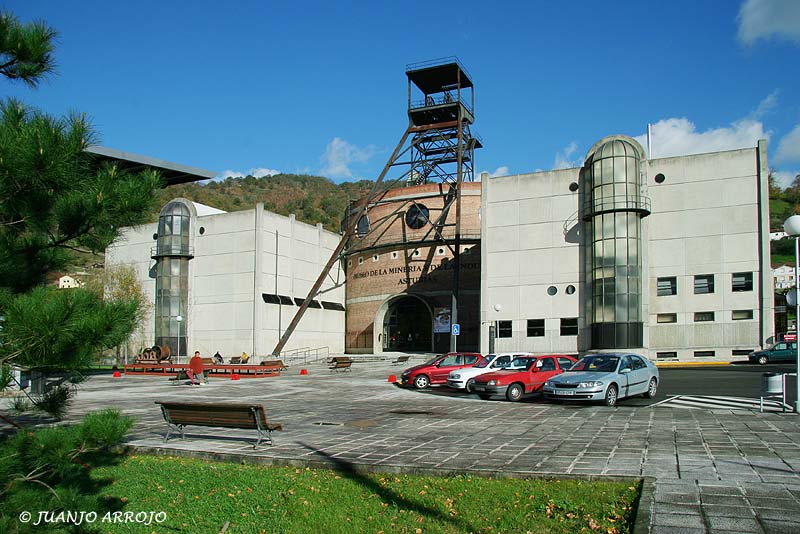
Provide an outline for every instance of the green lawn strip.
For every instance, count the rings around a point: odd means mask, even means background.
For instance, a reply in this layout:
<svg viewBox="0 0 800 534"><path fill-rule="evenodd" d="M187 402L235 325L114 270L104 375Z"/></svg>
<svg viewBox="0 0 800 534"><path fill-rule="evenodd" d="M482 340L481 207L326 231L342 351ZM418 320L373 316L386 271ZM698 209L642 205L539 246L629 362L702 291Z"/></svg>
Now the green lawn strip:
<svg viewBox="0 0 800 534"><path fill-rule="evenodd" d="M132 456L120 465L96 470L94 476L114 480L105 490L106 495L122 499L128 512L166 512L168 519L159 525L146 526L133 524L103 525L103 531L111 533L146 532L218 532L227 521L231 523L226 533L446 533L461 534L470 532L557 533L600 532L607 534L630 532L640 484L629 482L550 481L468 476L441 477L381 474L362 474L321 469L244 465L183 458Z"/></svg>

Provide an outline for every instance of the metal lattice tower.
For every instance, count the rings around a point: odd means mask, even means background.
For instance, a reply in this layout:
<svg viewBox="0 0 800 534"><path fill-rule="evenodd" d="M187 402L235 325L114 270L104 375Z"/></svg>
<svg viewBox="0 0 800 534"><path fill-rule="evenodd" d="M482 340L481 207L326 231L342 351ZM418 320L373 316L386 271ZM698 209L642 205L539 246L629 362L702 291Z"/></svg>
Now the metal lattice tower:
<svg viewBox="0 0 800 534"><path fill-rule="evenodd" d="M317 295L325 279L336 264L356 242L357 237L362 237L392 218L388 217L383 221L370 221L367 215L369 208L379 202L386 191L396 187L435 183L442 183L443 208L437 217L430 216L425 222L429 227L424 241L435 240L446 245L453 255L452 322L457 323L459 289L461 241L461 183L474 181L474 150L483 146L480 138L472 133L470 128L474 121L474 89L472 79L456 57L449 57L405 66L408 83L408 126L368 195L349 206L342 224L342 239L273 351L273 355L279 355L308 307ZM391 170L403 170L398 177L384 180ZM451 351L456 351L456 336L451 336ZM454 222L447 222L451 208L455 211ZM448 238L443 237L445 227L453 227L454 232L448 231ZM399 206L397 211L406 210L410 206Z"/></svg>

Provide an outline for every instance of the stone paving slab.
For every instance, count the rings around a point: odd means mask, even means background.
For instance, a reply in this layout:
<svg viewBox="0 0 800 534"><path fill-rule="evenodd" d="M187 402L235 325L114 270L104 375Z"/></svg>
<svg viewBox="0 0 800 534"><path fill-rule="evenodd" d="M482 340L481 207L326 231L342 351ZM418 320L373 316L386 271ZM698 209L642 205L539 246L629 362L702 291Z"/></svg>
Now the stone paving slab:
<svg viewBox="0 0 800 534"><path fill-rule="evenodd" d="M127 443L145 452L265 463L307 464L336 466L346 462L358 468L389 471L462 472L560 478L645 478L648 490L644 492L635 531L654 534L747 532L800 533L800 417L793 414L763 413L738 410L685 410L666 407L626 406L623 400L618 407L572 404L548 404L534 399L517 403L478 400L475 396L455 393L445 396L440 388L422 392L390 385L385 378L402 370L385 362L357 363L350 374L331 373L321 364L307 366L309 374L302 376L293 368L280 377L234 381L213 378L207 386L172 385L164 377L94 377L82 386L68 417L75 420L87 412L112 406L138 418ZM283 424L285 431L273 434L275 445L253 449L253 431L188 427L185 439L162 440L167 429L155 400L255 402L265 405L269 419Z"/></svg>

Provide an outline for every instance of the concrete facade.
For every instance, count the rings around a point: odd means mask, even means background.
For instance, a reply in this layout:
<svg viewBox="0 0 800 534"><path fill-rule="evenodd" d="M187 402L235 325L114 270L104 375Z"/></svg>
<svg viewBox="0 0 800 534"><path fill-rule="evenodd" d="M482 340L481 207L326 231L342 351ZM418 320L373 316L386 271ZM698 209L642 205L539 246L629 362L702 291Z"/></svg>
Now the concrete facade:
<svg viewBox="0 0 800 534"><path fill-rule="evenodd" d="M767 183L766 143L762 141L757 148L641 161L643 194L650 198L650 212L641 221L643 347L634 347L652 359L732 359L769 343L774 335L772 276L769 263L769 213ZM581 216L585 167L502 177L482 177L482 207L481 352L489 351L490 326L496 327L495 351L517 350L576 353L593 349L586 307L592 291L586 273L586 223ZM699 293L709 281L713 284L713 291Z"/></svg>
<svg viewBox="0 0 800 534"><path fill-rule="evenodd" d="M246 352L259 357L269 355L299 307L295 299L304 299L338 242L339 236L323 229L321 225L314 226L266 211L261 203L251 210L228 213L181 199L176 199L190 207L190 249L192 256L188 263L188 311L180 320L185 321L189 353L199 349L205 357L219 351L225 358ZM339 309L309 308L284 350L307 348L325 348L331 352L340 353L344 351L344 273L336 266L324 283L318 299L324 305L335 304ZM106 266L132 265L152 303L156 301L155 261L152 257L155 249L158 223L124 229L121 238L106 251ZM154 344L155 337L152 318L146 326L143 345ZM274 302L274 296L283 297L283 303Z"/></svg>

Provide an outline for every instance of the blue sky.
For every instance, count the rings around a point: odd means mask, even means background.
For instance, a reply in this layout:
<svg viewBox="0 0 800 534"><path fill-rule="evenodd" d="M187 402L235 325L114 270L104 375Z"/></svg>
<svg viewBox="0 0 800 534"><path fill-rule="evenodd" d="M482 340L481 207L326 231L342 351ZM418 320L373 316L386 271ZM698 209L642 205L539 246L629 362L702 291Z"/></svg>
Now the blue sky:
<svg viewBox="0 0 800 534"><path fill-rule="evenodd" d="M769 138L769 162L785 185L800 171L800 0L672 0L668 2L617 1L423 2L184 1L0 0L0 5L24 21L42 19L58 30L58 73L35 90L0 79L0 95L14 96L50 113L87 112L106 146L228 174L299 172L325 175L337 181L376 177L407 125L405 64L454 55L464 64L475 82L476 118L473 130L482 136L485 147L476 153L476 170L501 175L579 165L591 145L603 136L618 133L641 137L653 123L655 157L755 146L757 138Z"/></svg>

